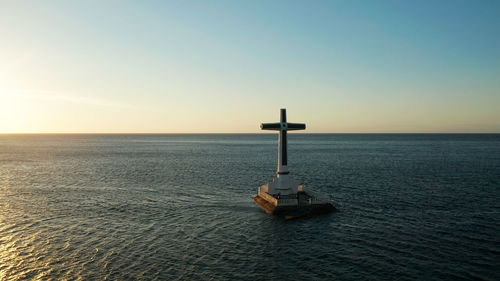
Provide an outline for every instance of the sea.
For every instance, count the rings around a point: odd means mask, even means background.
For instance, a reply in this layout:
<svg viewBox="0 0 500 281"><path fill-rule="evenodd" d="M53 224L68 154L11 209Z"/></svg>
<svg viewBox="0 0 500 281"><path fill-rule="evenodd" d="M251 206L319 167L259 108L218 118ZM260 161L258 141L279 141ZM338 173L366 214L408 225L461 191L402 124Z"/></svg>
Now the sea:
<svg viewBox="0 0 500 281"><path fill-rule="evenodd" d="M290 220L266 214L253 203L258 187L272 180L277 167L277 134L256 134L70 135L0 135L0 280L500 280L500 134L289 134L288 164L291 176L312 190L331 196L337 208L336 212Z"/></svg>

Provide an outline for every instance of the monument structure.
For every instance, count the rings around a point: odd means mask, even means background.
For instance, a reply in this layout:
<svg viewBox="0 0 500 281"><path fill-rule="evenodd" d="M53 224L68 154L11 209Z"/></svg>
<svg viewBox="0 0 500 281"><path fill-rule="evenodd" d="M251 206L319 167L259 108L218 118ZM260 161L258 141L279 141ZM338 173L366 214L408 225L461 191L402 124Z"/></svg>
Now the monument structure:
<svg viewBox="0 0 500 281"><path fill-rule="evenodd" d="M305 130L305 124L297 123L287 123L286 109L281 109L280 114L280 123L261 123L261 130L274 130L279 131L278 148L278 158L277 175L272 181L258 188L258 194L254 199L255 203L266 212L270 214L284 215L287 219L313 213L322 213L329 212L335 209L333 202L328 196L322 196L311 191L291 178L288 167L287 132L293 130Z"/></svg>

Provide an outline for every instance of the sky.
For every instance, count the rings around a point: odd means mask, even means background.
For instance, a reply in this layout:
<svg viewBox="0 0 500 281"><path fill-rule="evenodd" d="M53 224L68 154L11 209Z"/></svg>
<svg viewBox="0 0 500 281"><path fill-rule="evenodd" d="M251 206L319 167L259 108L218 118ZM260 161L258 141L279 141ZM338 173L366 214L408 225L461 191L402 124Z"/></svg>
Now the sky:
<svg viewBox="0 0 500 281"><path fill-rule="evenodd" d="M46 1L0 0L0 133L260 133L260 122L279 122L279 108L287 108L289 122L307 123L306 133L500 133L500 1L333 1L78 1L52 0Z"/></svg>

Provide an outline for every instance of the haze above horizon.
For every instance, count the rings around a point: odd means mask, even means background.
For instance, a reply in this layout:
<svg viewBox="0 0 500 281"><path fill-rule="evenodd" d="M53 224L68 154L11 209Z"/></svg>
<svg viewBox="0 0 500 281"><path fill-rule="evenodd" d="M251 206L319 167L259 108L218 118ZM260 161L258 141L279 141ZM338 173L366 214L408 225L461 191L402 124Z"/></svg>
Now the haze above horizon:
<svg viewBox="0 0 500 281"><path fill-rule="evenodd" d="M280 108L287 108L289 122L307 123L306 133L500 133L500 13L500 1L488 1L228 1L1 1L0 7L0 133L258 133L260 122L278 122Z"/></svg>

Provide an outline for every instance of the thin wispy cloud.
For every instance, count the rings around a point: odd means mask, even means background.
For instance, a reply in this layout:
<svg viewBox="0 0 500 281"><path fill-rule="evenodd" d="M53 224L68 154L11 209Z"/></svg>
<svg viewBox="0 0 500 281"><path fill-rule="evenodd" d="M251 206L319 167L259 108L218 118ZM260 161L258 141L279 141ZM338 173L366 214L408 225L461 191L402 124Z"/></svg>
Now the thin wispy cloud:
<svg viewBox="0 0 500 281"><path fill-rule="evenodd" d="M60 102L64 102L87 105L104 107L108 107L128 109L139 109L140 106L115 101L107 99L90 96L85 96L69 94L63 94L59 92L55 91L46 90L28 89L8 89L8 92L12 93L21 98L36 100L50 100Z"/></svg>
<svg viewBox="0 0 500 281"><path fill-rule="evenodd" d="M119 108L130 109L139 108L139 106L97 97L84 95L78 95L49 90L14 88L4 88L0 87L0 96L11 96L19 98L34 100L48 100L94 106ZM17 69L22 68L24 64L33 58L33 52L27 52L22 55L13 59L2 65L0 65L0 78L13 72Z"/></svg>

